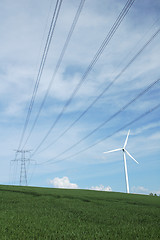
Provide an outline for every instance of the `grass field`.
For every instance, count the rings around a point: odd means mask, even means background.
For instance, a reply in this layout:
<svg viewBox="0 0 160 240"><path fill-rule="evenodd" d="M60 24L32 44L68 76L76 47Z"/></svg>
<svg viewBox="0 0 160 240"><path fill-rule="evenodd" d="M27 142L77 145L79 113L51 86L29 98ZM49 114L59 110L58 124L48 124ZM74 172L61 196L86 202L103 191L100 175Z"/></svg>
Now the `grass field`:
<svg viewBox="0 0 160 240"><path fill-rule="evenodd" d="M160 239L160 197L137 195L109 192L103 192L84 190L70 190L43 188L8 186L0 185L0 240L8 240L13 239L20 240L37 239L35 240L56 239L60 240L65 239L74 240L81 239L85 240L108 239L134 239L146 239L152 240Z"/></svg>

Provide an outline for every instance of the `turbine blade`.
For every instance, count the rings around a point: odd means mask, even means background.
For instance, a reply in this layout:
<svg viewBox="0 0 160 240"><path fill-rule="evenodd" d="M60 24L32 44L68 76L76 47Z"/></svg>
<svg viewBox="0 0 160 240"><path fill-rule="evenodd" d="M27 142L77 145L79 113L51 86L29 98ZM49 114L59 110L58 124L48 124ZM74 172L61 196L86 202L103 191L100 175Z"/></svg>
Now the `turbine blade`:
<svg viewBox="0 0 160 240"><path fill-rule="evenodd" d="M128 151L125 149L125 152L138 164L139 164Z"/></svg>
<svg viewBox="0 0 160 240"><path fill-rule="evenodd" d="M103 153L107 153L114 152L122 150L122 148L118 148L120 149L111 150Z"/></svg>
<svg viewBox="0 0 160 240"><path fill-rule="evenodd" d="M127 144L128 140L128 137L130 133L130 130L129 130L125 141L123 149L124 148L125 148Z"/></svg>

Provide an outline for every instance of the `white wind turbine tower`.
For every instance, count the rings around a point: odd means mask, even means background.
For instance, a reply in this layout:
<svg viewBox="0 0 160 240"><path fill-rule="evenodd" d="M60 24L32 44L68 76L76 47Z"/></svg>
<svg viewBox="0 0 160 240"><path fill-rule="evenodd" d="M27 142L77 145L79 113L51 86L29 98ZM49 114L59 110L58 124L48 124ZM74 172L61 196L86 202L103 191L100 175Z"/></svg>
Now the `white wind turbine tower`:
<svg viewBox="0 0 160 240"><path fill-rule="evenodd" d="M129 129L124 145L123 148L121 148L105 152L103 153L108 153L112 152L121 151L123 152L124 162L125 174L126 184L126 188L128 194L129 192L129 185L128 178L127 167L126 158L126 154L132 158L137 164L139 164L131 155L126 149L126 145L127 145L128 138L130 131Z"/></svg>

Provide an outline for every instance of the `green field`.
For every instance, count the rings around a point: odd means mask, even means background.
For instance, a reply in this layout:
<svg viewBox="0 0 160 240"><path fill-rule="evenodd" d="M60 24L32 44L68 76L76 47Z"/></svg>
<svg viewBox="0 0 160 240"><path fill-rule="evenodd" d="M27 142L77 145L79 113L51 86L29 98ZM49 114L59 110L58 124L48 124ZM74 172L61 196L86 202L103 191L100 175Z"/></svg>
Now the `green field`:
<svg viewBox="0 0 160 240"><path fill-rule="evenodd" d="M67 239L71 240L82 239L86 240L105 239L141 239L147 239L152 240L160 239L160 197L128 194L109 192L102 192L86 190L68 190L45 188L22 187L14 186L4 186L0 186L0 240L6 239L7 240L11 239L22 240L35 239L39 240L50 239Z"/></svg>

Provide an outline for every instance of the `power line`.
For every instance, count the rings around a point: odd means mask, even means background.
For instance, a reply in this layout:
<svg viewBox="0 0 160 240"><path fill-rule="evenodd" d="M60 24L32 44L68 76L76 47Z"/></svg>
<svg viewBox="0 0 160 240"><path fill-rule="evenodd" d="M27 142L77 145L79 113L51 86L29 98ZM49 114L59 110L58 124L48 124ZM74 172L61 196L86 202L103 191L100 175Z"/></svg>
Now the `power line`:
<svg viewBox="0 0 160 240"><path fill-rule="evenodd" d="M24 137L28 124L31 114L35 99L39 85L39 84L42 74L45 63L49 49L53 34L56 24L60 9L62 1L63 0L57 0L54 11L50 27L47 38L45 46L42 57L40 65L37 76L36 81L32 95L30 103L27 114L23 129L18 149L20 149L23 141Z"/></svg>
<svg viewBox="0 0 160 240"><path fill-rule="evenodd" d="M34 166L34 167L32 171L31 175L28 181L29 186L32 178L35 173L37 165L36 160Z"/></svg>
<svg viewBox="0 0 160 240"><path fill-rule="evenodd" d="M39 64L40 55L42 51L42 47L44 46L42 46L45 39L46 31L47 27L49 23L49 16L51 13L53 2L54 1L50 0L50 3L47 16L45 23L44 31L43 34L41 42L40 47L39 53L37 59L37 65L36 63L37 69Z"/></svg>
<svg viewBox="0 0 160 240"><path fill-rule="evenodd" d="M126 66L121 70L119 74L117 74L115 78L105 87L102 91L91 103L71 124L62 132L60 136L45 148L41 151L39 152L42 152L49 148L50 147L54 144L62 137L84 116L93 106L109 89L121 76L128 68L136 59L144 50L155 38L160 32L160 27L149 39L143 46L132 58Z"/></svg>
<svg viewBox="0 0 160 240"><path fill-rule="evenodd" d="M78 91L81 86L84 82L90 72L100 57L105 48L108 44L112 38L116 31L120 25L122 21L127 14L134 2L134 0L128 0L118 17L113 25L110 30L106 37L102 43L100 47L94 56L92 60L86 70L76 87L72 93L70 97L65 104L62 109L62 110L53 123L50 128L47 132L45 136L39 144L35 150L33 154L34 155L45 141L57 123L60 119L67 108Z"/></svg>
<svg viewBox="0 0 160 240"><path fill-rule="evenodd" d="M77 11L73 21L70 29L65 42L60 55L54 71L53 75L49 84L47 90L43 99L41 103L40 107L33 124L28 136L25 142L23 148L26 145L33 131L38 120L43 107L45 103L50 90L53 84L55 77L63 59L65 53L71 38L74 30L78 21L80 15L84 4L85 0L81 0Z"/></svg>
<svg viewBox="0 0 160 240"><path fill-rule="evenodd" d="M111 116L104 121L88 134L84 137L82 138L70 147L65 150L52 159L44 162L44 163L47 162L53 161L53 160L58 158L72 149L78 145L92 135L106 124L122 112L126 109L139 98L145 94L147 92L160 81L160 78L156 80L150 84L141 92L135 97L127 103Z"/></svg>
<svg viewBox="0 0 160 240"><path fill-rule="evenodd" d="M133 120L126 124L122 127L117 130L113 133L109 135L108 136L103 138L97 142L91 145L86 148L83 149L78 152L67 157L53 162L53 164L59 162L64 161L70 158L72 158L86 151L100 143L113 136L117 133L129 126L133 124L141 119L150 113L154 111L160 107L160 103L158 104L144 113L139 116ZM44 163L45 163L47 162L44 162L37 164L40 165Z"/></svg>
<svg viewBox="0 0 160 240"><path fill-rule="evenodd" d="M15 158L14 160L16 161L11 161L12 162L16 163L15 164L13 170L13 179L12 183L15 184L16 184L16 178L18 165L18 161L15 160L17 160L18 153L16 149Z"/></svg>

